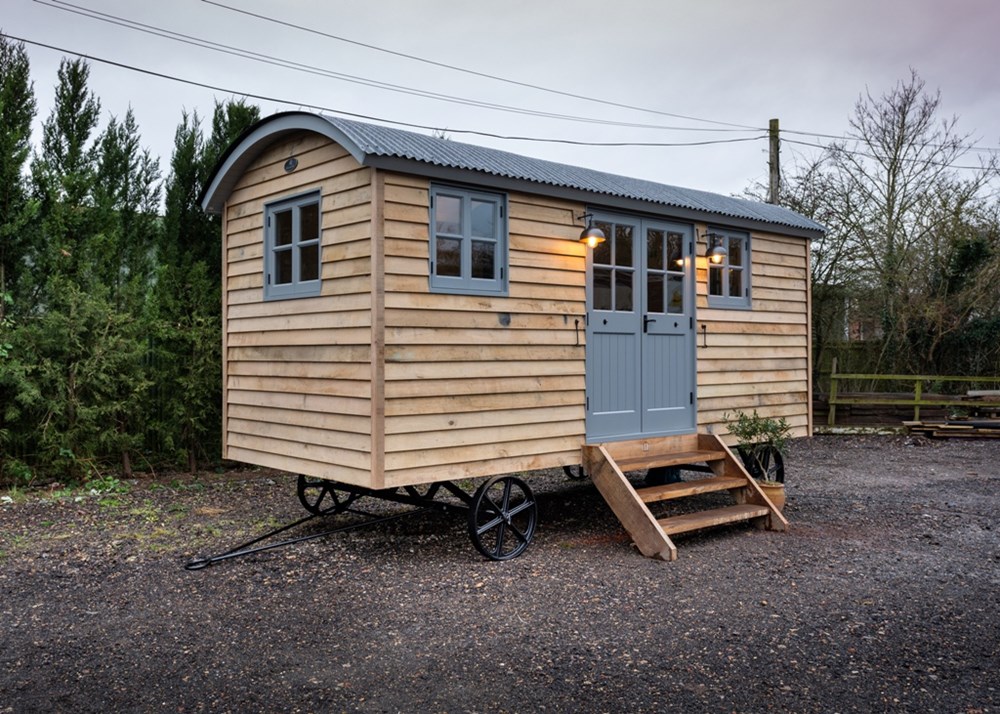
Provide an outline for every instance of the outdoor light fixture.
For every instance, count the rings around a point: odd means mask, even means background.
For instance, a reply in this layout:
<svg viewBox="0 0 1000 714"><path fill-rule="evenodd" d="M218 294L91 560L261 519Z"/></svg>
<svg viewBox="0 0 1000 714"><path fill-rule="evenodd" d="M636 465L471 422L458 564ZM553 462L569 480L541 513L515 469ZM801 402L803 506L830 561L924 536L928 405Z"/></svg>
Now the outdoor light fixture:
<svg viewBox="0 0 1000 714"><path fill-rule="evenodd" d="M725 258L727 251L723 243L723 235L715 233L706 233L705 236L707 245L706 256L712 264L720 264Z"/></svg>
<svg viewBox="0 0 1000 714"><path fill-rule="evenodd" d="M598 245L606 241L607 239L603 231L593 225L592 221L593 215L586 213L576 218L580 219L587 218L587 227L581 232L579 240L593 249Z"/></svg>

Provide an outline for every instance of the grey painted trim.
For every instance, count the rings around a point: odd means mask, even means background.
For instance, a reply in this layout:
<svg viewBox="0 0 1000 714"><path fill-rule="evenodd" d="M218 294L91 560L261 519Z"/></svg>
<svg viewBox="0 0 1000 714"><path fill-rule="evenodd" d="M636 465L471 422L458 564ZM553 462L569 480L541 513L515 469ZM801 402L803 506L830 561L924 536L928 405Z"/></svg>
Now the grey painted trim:
<svg viewBox="0 0 1000 714"><path fill-rule="evenodd" d="M361 164L365 164L366 156L355 143L338 128L322 117L314 114L294 112L273 115L253 126L233 143L220 159L199 198L203 211L220 215L236 183L250 165L262 152L285 136L300 131L310 131L323 135L342 146Z"/></svg>
<svg viewBox="0 0 1000 714"><path fill-rule="evenodd" d="M489 192L476 188L457 186L453 184L432 184L430 188L430 224L428 228L429 244L429 289L430 293L494 296L509 296L509 242L508 198L506 193ZM463 201L476 197L493 203L498 207L495 240L497 248L496 256L498 277L494 279L474 279L471 274L457 277L439 276L434 273L437 254L435 221L437 204L436 199L442 194L460 194ZM461 239L463 245L469 244L471 251L472 236L463 233Z"/></svg>
<svg viewBox="0 0 1000 714"><path fill-rule="evenodd" d="M320 188L310 190L279 198L265 204L263 208L264 219L263 234L264 258L263 283L263 300L266 302L319 296L322 291L323 280L322 275L322 193ZM295 256L301 244L295 235L287 249L293 253L293 271L292 282L285 284L271 284L270 279L275 273L275 255L274 235L269 224L270 218L277 212L291 208L297 213L304 205L316 204L319 208L319 231L317 247L317 256L319 268L319 278L302 282L295 275L295 266L298 260Z"/></svg>
<svg viewBox="0 0 1000 714"><path fill-rule="evenodd" d="M718 231L730 239L737 238L743 241L744 257L744 264L742 268L744 276L744 295L737 297L712 295L708 290L711 278L707 276L706 295L708 308L750 311L752 307L753 287L752 281L753 263L753 240L751 234L730 230L723 226L714 224L707 226L708 232ZM722 282L728 292L729 263L723 269ZM710 275L711 266L708 269Z"/></svg>

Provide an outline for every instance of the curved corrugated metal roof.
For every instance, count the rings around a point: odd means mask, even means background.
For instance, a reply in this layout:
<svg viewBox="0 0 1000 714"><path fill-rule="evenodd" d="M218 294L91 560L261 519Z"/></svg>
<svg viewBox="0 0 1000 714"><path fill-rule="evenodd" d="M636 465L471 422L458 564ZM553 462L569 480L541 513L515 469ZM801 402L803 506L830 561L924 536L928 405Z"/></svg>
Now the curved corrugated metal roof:
<svg viewBox="0 0 1000 714"><path fill-rule="evenodd" d="M411 173L422 174L421 165L458 173L466 172L537 185L537 192L544 194L546 186L589 194L589 200L599 204L601 196L680 209L704 215L708 221L723 217L789 227L809 234L825 232L822 225L783 207L697 190L668 185L525 156L505 151L333 116L294 112L268 117L250 129L233 144L221 160L205 189L202 202L206 210L219 210L238 174L266 145L291 130L304 129L320 131L339 143L364 165L379 166L391 161L394 168L404 161ZM470 177L463 177L466 182L476 182Z"/></svg>

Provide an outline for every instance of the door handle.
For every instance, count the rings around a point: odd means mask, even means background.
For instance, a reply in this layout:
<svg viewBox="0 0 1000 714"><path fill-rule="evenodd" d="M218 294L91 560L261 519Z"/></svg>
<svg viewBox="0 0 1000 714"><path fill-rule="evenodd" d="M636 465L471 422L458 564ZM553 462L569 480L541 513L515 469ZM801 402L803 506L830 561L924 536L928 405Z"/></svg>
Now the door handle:
<svg viewBox="0 0 1000 714"><path fill-rule="evenodd" d="M648 315L644 315L643 320L643 332L646 333L648 332L648 325L656 321L654 318L650 318Z"/></svg>

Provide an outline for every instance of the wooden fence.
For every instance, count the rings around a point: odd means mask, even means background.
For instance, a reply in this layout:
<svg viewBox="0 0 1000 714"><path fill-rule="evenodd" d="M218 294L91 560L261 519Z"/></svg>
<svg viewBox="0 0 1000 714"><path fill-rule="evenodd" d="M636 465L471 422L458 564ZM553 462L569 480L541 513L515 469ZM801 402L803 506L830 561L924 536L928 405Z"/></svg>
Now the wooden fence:
<svg viewBox="0 0 1000 714"><path fill-rule="evenodd" d="M920 407L953 407L974 412L999 412L1000 406L1000 376L978 377L947 375L889 375L846 373L836 373L836 359L830 377L829 408L827 421L828 427L836 424L836 410L838 405L899 406L913 406L913 421L920 421ZM912 391L879 393L851 391L846 393L841 389L842 383L849 381L858 384L876 384L880 382L892 382L912 385ZM990 386L994 389L970 389L970 385L976 387ZM933 385L933 391L929 392L924 388ZM965 392L955 390L964 386Z"/></svg>

